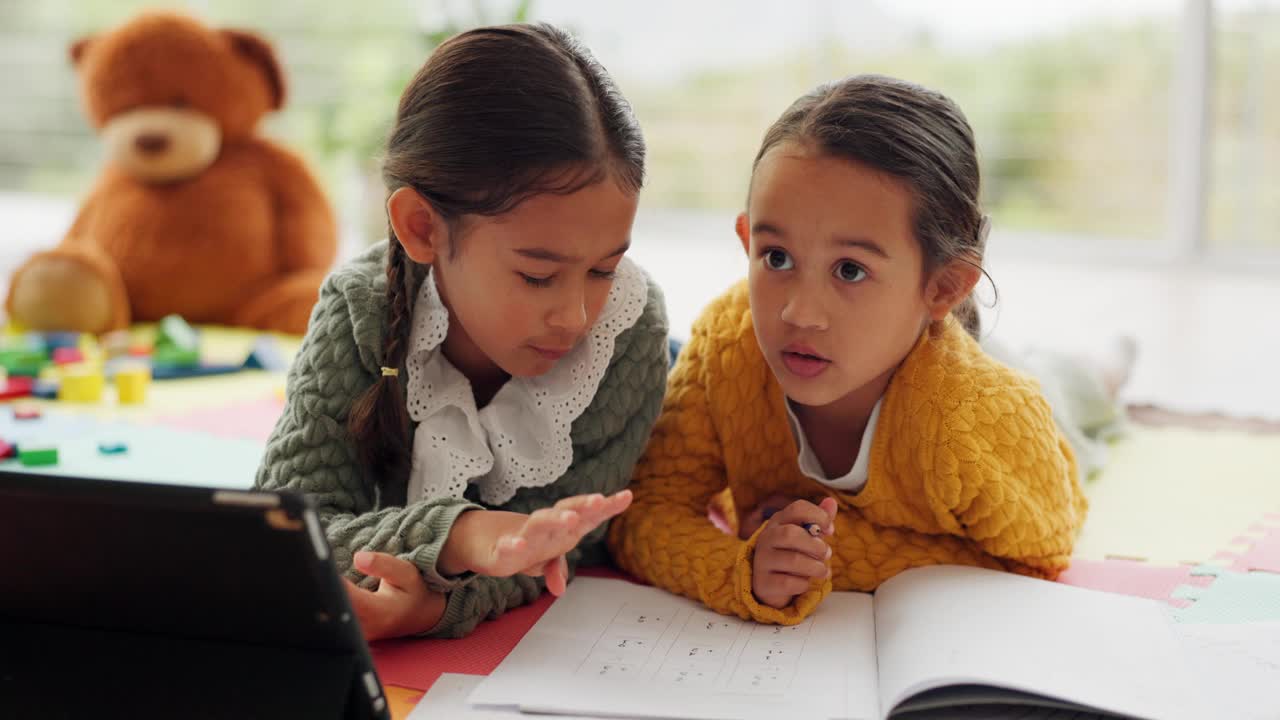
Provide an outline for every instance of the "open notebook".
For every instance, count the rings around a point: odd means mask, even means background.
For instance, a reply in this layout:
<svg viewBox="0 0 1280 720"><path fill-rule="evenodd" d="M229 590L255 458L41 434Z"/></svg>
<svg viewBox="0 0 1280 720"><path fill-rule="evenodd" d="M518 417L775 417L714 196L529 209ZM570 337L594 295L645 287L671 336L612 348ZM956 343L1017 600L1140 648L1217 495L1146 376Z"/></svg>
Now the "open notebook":
<svg viewBox="0 0 1280 720"><path fill-rule="evenodd" d="M807 621L792 627L761 625L716 614L691 601L655 589L617 580L578 577L497 669L468 698L473 706L562 714L709 719L788 717L876 720L889 717L1021 717L1030 706L1113 716L1171 720L1213 717L1161 606L1151 601L1102 593L983 569L941 566L909 570L882 585L875 595L834 592Z"/></svg>

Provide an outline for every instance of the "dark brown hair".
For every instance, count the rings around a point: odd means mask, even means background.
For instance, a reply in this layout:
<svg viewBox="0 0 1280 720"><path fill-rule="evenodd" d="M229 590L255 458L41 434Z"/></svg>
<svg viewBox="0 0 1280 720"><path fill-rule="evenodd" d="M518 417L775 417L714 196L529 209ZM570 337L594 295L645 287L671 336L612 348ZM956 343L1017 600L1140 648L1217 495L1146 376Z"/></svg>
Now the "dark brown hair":
<svg viewBox="0 0 1280 720"><path fill-rule="evenodd" d="M768 130L752 170L772 147L791 141L806 142L827 155L848 159L897 178L904 183L913 197L913 233L922 250L926 273L957 259L980 266L985 248L986 221L980 206L980 174L973 132L960 108L944 95L912 83L879 75L859 75L820 86L794 102ZM951 311L975 338L979 332L979 318L972 294Z"/></svg>
<svg viewBox="0 0 1280 720"><path fill-rule="evenodd" d="M569 34L544 23L479 28L458 35L438 46L404 91L385 153L382 174L389 193L406 186L415 189L455 229L466 216L496 216L510 211L531 196L547 193L569 194L609 177L627 192L639 192L644 176L645 144L633 111L608 74L585 47ZM365 475L366 486L377 489L382 505L402 504L409 463L409 418L398 377L384 376L351 407L349 425ZM382 365L402 369L408 349L413 301L423 272L408 258L389 224L388 229L387 308ZM457 253L457 232L447 253Z"/></svg>

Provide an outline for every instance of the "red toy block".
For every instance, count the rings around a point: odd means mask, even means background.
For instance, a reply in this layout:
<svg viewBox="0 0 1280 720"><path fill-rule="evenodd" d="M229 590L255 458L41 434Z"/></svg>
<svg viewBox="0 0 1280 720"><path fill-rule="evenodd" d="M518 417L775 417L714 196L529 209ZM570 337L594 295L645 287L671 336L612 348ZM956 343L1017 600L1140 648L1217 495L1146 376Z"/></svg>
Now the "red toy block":
<svg viewBox="0 0 1280 720"><path fill-rule="evenodd" d="M35 378L23 376L14 376L9 378L0 391L0 400L8 400L30 396L34 390Z"/></svg>
<svg viewBox="0 0 1280 720"><path fill-rule="evenodd" d="M83 352L77 347L59 347L54 350L52 358L55 365L62 365L80 363L85 361Z"/></svg>

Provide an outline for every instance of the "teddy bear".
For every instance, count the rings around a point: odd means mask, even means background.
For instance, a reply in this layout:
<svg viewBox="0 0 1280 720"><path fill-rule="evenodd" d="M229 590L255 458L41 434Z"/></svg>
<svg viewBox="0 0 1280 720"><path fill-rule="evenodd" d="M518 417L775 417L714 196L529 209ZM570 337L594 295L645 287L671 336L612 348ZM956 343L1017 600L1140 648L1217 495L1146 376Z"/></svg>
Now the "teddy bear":
<svg viewBox="0 0 1280 720"><path fill-rule="evenodd" d="M255 133L260 119L283 105L286 85L270 43L248 31L212 28L189 16L148 12L111 31L74 42L69 53L80 77L83 108L105 144L105 165L60 245L31 257L12 276L6 306L11 320L30 330L68 330L100 333L177 313L192 322L242 326L296 334L304 332L322 281L336 256L337 242L333 213L316 181L297 155Z"/></svg>

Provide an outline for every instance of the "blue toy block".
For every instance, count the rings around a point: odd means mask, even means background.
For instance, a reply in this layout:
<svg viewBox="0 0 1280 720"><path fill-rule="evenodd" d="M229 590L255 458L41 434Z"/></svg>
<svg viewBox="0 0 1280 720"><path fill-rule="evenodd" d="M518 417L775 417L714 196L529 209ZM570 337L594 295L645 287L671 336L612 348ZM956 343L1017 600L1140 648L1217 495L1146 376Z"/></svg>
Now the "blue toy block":
<svg viewBox="0 0 1280 720"><path fill-rule="evenodd" d="M119 455L128 452L128 446L121 442L101 442L98 446L99 453L103 455Z"/></svg>
<svg viewBox="0 0 1280 720"><path fill-rule="evenodd" d="M265 335L259 337L255 342L251 351L244 364L243 368L271 371L284 371L288 369L288 364L275 339Z"/></svg>
<svg viewBox="0 0 1280 720"><path fill-rule="evenodd" d="M31 395L34 397L46 400L53 400L57 399L60 383L55 381L43 380L38 380L34 383Z"/></svg>
<svg viewBox="0 0 1280 720"><path fill-rule="evenodd" d="M242 365L201 365L190 367L168 366L155 365L152 371L152 379L158 381L197 378L223 375L236 373L244 370Z"/></svg>
<svg viewBox="0 0 1280 720"><path fill-rule="evenodd" d="M80 344L80 333L74 332L47 332L43 334L43 341L49 352L62 348L79 348Z"/></svg>

